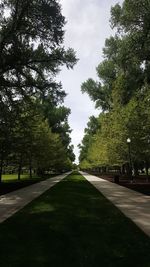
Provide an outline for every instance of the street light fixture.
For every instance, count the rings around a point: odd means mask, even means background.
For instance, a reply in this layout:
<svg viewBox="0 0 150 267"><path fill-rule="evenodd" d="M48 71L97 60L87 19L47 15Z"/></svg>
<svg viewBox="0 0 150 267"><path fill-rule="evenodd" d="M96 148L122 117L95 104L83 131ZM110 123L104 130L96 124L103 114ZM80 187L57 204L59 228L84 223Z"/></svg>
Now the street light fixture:
<svg viewBox="0 0 150 267"><path fill-rule="evenodd" d="M131 153L131 139L129 138L127 138L128 149L129 159L129 172L131 183L133 181L132 176L132 166Z"/></svg>
<svg viewBox="0 0 150 267"><path fill-rule="evenodd" d="M129 137L127 140L128 145L130 142L131 144L131 139Z"/></svg>

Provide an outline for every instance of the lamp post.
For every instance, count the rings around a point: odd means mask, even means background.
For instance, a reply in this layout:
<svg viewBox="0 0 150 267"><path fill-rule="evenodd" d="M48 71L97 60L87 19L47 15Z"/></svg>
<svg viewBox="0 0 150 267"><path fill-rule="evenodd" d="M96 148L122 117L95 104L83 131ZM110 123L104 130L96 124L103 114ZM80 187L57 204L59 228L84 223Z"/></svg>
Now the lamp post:
<svg viewBox="0 0 150 267"><path fill-rule="evenodd" d="M131 139L129 138L127 138L128 149L129 159L129 172L131 183L132 181L132 166L131 153Z"/></svg>
<svg viewBox="0 0 150 267"><path fill-rule="evenodd" d="M149 154L147 157L148 160L146 162L146 169L147 183L149 180ZM150 141L150 137L148 134L148 141L147 139L148 145L148 155L149 153L149 149Z"/></svg>

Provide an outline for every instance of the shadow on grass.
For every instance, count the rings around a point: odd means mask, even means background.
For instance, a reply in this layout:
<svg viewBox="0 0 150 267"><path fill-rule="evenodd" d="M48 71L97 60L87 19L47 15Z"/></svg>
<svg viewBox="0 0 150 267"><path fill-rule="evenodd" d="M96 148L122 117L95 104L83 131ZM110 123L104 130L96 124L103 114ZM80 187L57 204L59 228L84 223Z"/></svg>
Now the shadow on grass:
<svg viewBox="0 0 150 267"><path fill-rule="evenodd" d="M7 181L0 183L0 195L6 194L13 191L20 189L24 187L29 186L36 183L42 181L39 179L30 179L32 180L28 179L30 180L21 180L19 181L15 180Z"/></svg>
<svg viewBox="0 0 150 267"><path fill-rule="evenodd" d="M0 225L0 249L1 253L0 260L0 266L5 267L35 266L40 267L44 266L57 267L122 267L127 266L146 267L150 266L150 257L149 253L150 243L150 239L143 234L134 224L124 217L121 213L81 176L74 173L55 186L10 219Z"/></svg>
<svg viewBox="0 0 150 267"><path fill-rule="evenodd" d="M2 182L0 184L0 195L3 195L14 191L31 185L48 179L56 176L58 175L49 175L45 176L43 178L39 177L27 178L19 180L16 179L12 180L14 179L8 180L2 180Z"/></svg>

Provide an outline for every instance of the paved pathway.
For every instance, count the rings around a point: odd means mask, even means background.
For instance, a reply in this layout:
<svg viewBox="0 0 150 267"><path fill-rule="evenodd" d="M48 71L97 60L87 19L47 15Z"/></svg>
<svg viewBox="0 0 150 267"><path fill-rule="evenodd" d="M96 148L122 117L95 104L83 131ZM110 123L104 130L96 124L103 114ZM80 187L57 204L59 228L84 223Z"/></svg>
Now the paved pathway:
<svg viewBox="0 0 150 267"><path fill-rule="evenodd" d="M0 196L0 223L4 221L15 213L21 209L26 205L39 196L47 190L49 189L57 183L59 182L66 177L69 173L65 173L65 174L54 177L32 185L18 190L12 192L7 194L3 195Z"/></svg>
<svg viewBox="0 0 150 267"><path fill-rule="evenodd" d="M150 196L146 196L142 194L126 188L117 184L112 183L103 179L90 175L86 173L80 172L90 183L94 186L108 199L117 207L129 218L141 229L149 236L150 236Z"/></svg>

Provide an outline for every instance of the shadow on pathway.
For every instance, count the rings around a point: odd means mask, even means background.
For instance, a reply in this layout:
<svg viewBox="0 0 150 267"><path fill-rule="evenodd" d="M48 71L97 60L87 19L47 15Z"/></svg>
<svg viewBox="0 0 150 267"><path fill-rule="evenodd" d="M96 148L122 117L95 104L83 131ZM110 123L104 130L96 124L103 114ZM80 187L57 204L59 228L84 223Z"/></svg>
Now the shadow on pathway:
<svg viewBox="0 0 150 267"><path fill-rule="evenodd" d="M90 175L86 173L80 172L90 183L94 186L108 199L117 207L129 218L142 230L149 236L150 236L150 196L146 196L142 194L129 189L124 187L117 184L112 183L106 180Z"/></svg>

